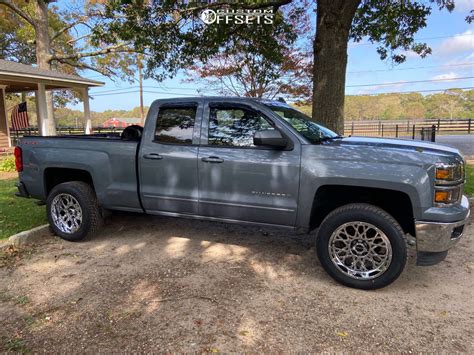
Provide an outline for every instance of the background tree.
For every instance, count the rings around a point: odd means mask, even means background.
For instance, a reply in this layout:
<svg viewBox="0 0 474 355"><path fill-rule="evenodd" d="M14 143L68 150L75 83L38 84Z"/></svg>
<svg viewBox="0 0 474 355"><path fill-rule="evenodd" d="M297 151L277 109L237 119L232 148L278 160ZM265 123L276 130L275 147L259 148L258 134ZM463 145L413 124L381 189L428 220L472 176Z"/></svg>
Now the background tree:
<svg viewBox="0 0 474 355"><path fill-rule="evenodd" d="M454 7L454 0L405 1L395 0L316 0L316 34L314 42L314 53L313 98L312 115L314 119L319 121L335 131L342 133L344 120L344 96L348 41L351 39L357 42L366 39L370 42L379 44L377 50L382 60L390 59L395 63L403 63L406 59L405 51L412 51L423 57L431 53L431 49L424 43L415 42L414 36L418 30L425 27L427 18L434 7L451 11Z"/></svg>
<svg viewBox="0 0 474 355"><path fill-rule="evenodd" d="M202 62L198 62L187 71L188 77L187 82L201 81L213 90L225 95L253 97L273 99L277 97L283 97L306 103L310 101L312 88L312 53L309 44L314 32L309 11L306 11L310 5L307 0L293 0L291 6L287 6L281 11L281 15L272 26L267 25L261 26L259 36L254 36L236 41L232 39L214 55ZM268 47L268 36L275 32L282 33L276 39L278 46ZM286 25L290 26L289 30L285 30Z"/></svg>
<svg viewBox="0 0 474 355"><path fill-rule="evenodd" d="M410 51L418 54L423 57L431 53L431 49L424 43L418 43L413 36L427 25L426 20L434 8L450 10L454 8L454 0L414 0L410 1L390 0L314 0L316 15L316 32L313 42L313 69L312 118L339 132L343 132L345 79L347 63L348 40L360 41L364 39L379 44L377 50L382 60L390 60L397 64L406 61L405 52ZM121 28L130 28L132 32L136 32L135 27L139 25L142 30L139 42L150 50L151 55L147 63L147 74L152 77L172 76L181 68L189 67L199 61L203 62L217 54L230 43L237 43L241 40L255 42L262 34L256 26L229 24L220 24L206 25L197 19L202 9L215 8L263 8L271 6L278 10L285 5L296 6L291 0L270 1L242 1L238 3L185 4L174 1L165 1L159 6L146 6L142 9L113 5L113 11L122 13L119 19ZM268 48L281 49L278 40L280 33L274 31L270 36L264 33ZM164 20L167 24L166 29L173 31L172 40L165 41L162 36L170 36L160 25ZM145 21L136 21L135 11L141 11ZM393 112L385 112L389 116L398 116ZM277 14L282 17L282 10ZM173 18L171 22L166 18Z"/></svg>
<svg viewBox="0 0 474 355"><path fill-rule="evenodd" d="M207 8L240 7L236 2L228 5L217 3L189 3L176 0L169 0L158 3L140 0L130 1L87 1L61 11L54 11L66 25L52 32L50 12L53 8L53 1L43 0L20 1L0 0L0 8L11 13L24 23L33 28L36 62L40 68L50 69L55 65L67 65L81 70L90 69L109 76L117 76L122 73L113 68L121 68L125 76L136 71L136 57L130 53L141 54L145 62L144 76L160 80L175 75L179 69L192 65L195 60L204 60L215 53L231 39L238 42L244 39L254 42L249 38L257 39L265 30L266 46L268 52L271 48L279 48L277 38L281 37L283 32L291 32L291 26L283 25L275 28L273 32L263 26L256 25L249 31L248 25L208 26L198 19L201 11ZM272 7L276 12L281 5L288 4L292 0L269 0L267 1L250 1L246 7L256 9ZM53 134L55 130L53 115L51 94L48 93L48 134ZM73 39L66 42L70 45L70 50L64 52L53 44L64 36L70 36L74 33ZM278 51L272 53L278 56Z"/></svg>
<svg viewBox="0 0 474 355"><path fill-rule="evenodd" d="M91 69L114 75L114 68L129 68L133 71L133 57L129 53L141 53L144 57L144 76L160 80L173 76L182 68L186 68L229 50L233 44L250 43L258 48L253 54L279 63L283 63L282 38L291 38L292 28L290 21L286 21L281 7L290 4L293 0L265 0L233 2L193 3L174 0L162 1L158 3L141 0L129 1L87 2L78 10L64 10L58 15L67 25L57 31L50 31L50 2L45 0L18 1L0 0L0 6L15 14L22 21L32 26L35 34L35 49L38 66L48 68L52 65L67 65L80 69ZM357 42L363 39L380 44L377 50L382 59L389 59L396 63L406 61L405 51L412 51L423 57L431 53L426 43L417 43L414 38L415 33L426 25L426 19L434 7L451 11L454 7L453 0L402 1L398 0L315 0L316 12L316 34L313 41L313 72L312 117L338 132L343 131L344 107L344 95L348 40L352 39ZM198 19L202 9L242 8L251 9L273 8L276 14L275 26L266 26L229 23L207 25ZM53 45L62 36L72 36L73 29L78 29L69 44L74 49L64 52ZM385 113L389 116L398 116L392 111Z"/></svg>
<svg viewBox="0 0 474 355"><path fill-rule="evenodd" d="M135 61L126 54L136 52L132 45L133 41L126 41L121 38L106 37L105 40L98 39L97 32L93 37L94 27L103 24L112 25L113 14L104 12L105 6L98 2L81 2L62 11L54 5L54 1L40 0L22 1L0 0L0 8L3 20L1 27L5 30L0 36L1 49L0 54L4 59L14 60L27 64L36 63L40 69L56 69L63 72L76 74L78 70L93 70L110 77L131 78L133 74ZM46 130L45 134L55 134L55 125L53 110L53 97L51 92L47 90L47 109ZM68 94L65 90L58 98L58 103L68 101Z"/></svg>
<svg viewBox="0 0 474 355"><path fill-rule="evenodd" d="M278 97L292 98L302 101L307 101L311 91L311 65L307 55L296 53L288 53L281 62L275 63L273 58L267 58L263 56L237 50L232 55L225 53L219 53L204 63L200 63L192 67L192 71L188 75L186 82L201 81L210 89L224 95L251 97L274 99Z"/></svg>

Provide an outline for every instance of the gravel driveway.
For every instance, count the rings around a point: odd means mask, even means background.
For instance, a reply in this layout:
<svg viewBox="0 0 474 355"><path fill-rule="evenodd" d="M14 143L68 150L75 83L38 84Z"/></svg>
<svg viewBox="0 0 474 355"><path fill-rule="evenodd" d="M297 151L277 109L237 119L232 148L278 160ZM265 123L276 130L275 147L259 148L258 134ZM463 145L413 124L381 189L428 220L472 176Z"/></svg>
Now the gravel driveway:
<svg viewBox="0 0 474 355"><path fill-rule="evenodd" d="M267 352L310 351L375 351L474 352L472 332L474 328L473 274L474 226L443 263L433 267L424 268L413 266L413 257L399 280L387 288L375 291L359 291L338 285L325 274L315 256L314 235L300 236L279 230L135 215L121 214L112 217L100 235L86 243L70 243L51 237L36 247L19 251L5 250L0 259L0 349L41 352L152 351L222 352L239 351Z"/></svg>

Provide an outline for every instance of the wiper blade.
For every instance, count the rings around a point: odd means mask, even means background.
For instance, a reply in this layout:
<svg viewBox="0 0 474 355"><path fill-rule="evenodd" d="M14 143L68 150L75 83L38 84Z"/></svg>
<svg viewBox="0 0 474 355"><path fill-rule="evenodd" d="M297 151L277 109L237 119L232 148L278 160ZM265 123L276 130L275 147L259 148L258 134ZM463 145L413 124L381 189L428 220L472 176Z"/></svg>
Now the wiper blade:
<svg viewBox="0 0 474 355"><path fill-rule="evenodd" d="M336 136L331 136L333 137L327 136L320 139L320 142L331 141L337 139L343 139L344 137L345 136L338 135Z"/></svg>

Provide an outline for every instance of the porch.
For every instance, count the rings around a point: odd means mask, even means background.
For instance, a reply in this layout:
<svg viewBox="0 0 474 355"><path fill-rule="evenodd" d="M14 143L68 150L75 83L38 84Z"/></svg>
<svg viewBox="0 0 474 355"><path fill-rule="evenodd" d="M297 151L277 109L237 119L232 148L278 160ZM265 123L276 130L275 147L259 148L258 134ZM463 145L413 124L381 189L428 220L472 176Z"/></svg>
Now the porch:
<svg viewBox="0 0 474 355"><path fill-rule="evenodd" d="M55 131L48 128L48 122L52 122L54 119L52 110L48 109L46 92L59 89L75 89L81 92L83 98L84 118L84 134L90 134L92 126L88 91L90 87L104 86L103 82L88 79L75 75L67 74L56 71L41 69L37 67L9 61L0 60L0 151L7 150L12 147L11 134L9 126L9 117L6 105L6 95L10 93L25 93L34 92L36 99L36 109L38 124L38 130L40 135L54 135Z"/></svg>

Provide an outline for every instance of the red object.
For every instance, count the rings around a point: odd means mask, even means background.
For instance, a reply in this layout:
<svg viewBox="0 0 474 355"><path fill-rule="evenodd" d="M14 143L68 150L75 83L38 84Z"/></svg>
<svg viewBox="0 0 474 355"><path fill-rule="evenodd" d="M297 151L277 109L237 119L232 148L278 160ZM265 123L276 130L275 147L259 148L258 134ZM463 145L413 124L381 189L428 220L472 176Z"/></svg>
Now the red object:
<svg viewBox="0 0 474 355"><path fill-rule="evenodd" d="M131 125L141 125L141 120L138 118L110 118L103 122L102 127L107 128L125 128Z"/></svg>
<svg viewBox="0 0 474 355"><path fill-rule="evenodd" d="M26 102L22 102L14 107L12 111L11 118L12 126L13 130L18 130L22 129L27 128L29 127L29 123L27 111L27 104Z"/></svg>
<svg viewBox="0 0 474 355"><path fill-rule="evenodd" d="M22 149L19 147L17 146L14 148L15 164L17 172L21 172L23 169L22 153Z"/></svg>

